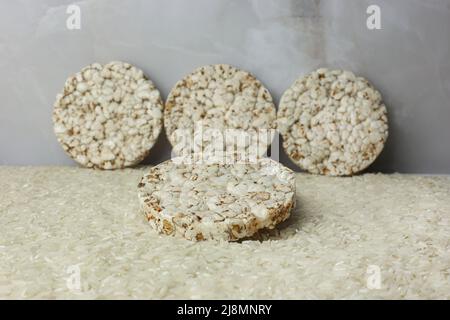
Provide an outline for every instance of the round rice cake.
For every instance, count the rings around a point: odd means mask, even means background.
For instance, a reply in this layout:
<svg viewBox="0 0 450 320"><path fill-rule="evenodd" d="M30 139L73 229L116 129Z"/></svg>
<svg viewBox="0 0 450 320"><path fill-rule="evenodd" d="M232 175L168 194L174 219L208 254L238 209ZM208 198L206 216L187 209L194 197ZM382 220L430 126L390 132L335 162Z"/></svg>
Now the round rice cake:
<svg viewBox="0 0 450 320"><path fill-rule="evenodd" d="M222 164L186 163L182 157L166 161L150 169L148 173L143 176L138 186L138 193L142 209L152 227L161 233L174 236L180 236L193 241L212 239L232 241L251 236L261 229L265 228L272 229L279 223L287 219L295 203L295 175L291 170L268 158L261 159L253 163L239 164Z"/></svg>
<svg viewBox="0 0 450 320"><path fill-rule="evenodd" d="M54 105L53 116L54 130L58 140L67 154L80 164L86 167L105 169L116 169L136 165L145 158L156 141L162 127L162 116L163 104L160 94L151 81L144 76L143 71L127 63L114 61L104 65L94 63L84 68L79 72L67 79L62 93L58 95Z"/></svg>
<svg viewBox="0 0 450 320"><path fill-rule="evenodd" d="M226 64L219 64L200 67L179 81L171 91L166 102L164 113L164 124L168 139L174 148L175 155L189 155L193 153L201 153L208 155L216 151L231 152L235 151L262 156L267 150L274 137L276 126L276 110L270 93L255 77L247 72ZM236 142L235 135L240 135L242 142Z"/></svg>
<svg viewBox="0 0 450 320"><path fill-rule="evenodd" d="M278 129L283 138L283 146L290 159L301 168L312 173L335 176L352 175L365 169L373 162L382 151L388 136L388 124L386 107L382 102L381 94L364 78L355 76L352 72L340 70L330 70L322 68L298 79L282 96L277 116Z"/></svg>

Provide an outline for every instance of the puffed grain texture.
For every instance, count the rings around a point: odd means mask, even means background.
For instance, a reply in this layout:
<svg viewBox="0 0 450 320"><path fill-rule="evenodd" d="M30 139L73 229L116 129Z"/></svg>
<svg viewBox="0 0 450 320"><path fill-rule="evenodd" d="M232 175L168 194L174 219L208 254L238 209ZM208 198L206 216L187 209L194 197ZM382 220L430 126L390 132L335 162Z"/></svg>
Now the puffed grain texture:
<svg viewBox="0 0 450 320"><path fill-rule="evenodd" d="M258 157L265 153L273 138L276 127L276 110L269 91L265 88L259 80L249 73L226 64L218 64L205 66L198 68L178 82L171 91L166 102L164 113L164 125L169 140L177 155L184 155L196 152L194 145L185 143L186 137L192 140L203 129L202 145L198 148L201 152L210 153L217 149L226 151L236 147L236 143L231 139L222 141L207 130L215 130L223 133L228 129L238 130L242 133L250 133L249 142L242 148L245 152L252 146L257 149ZM267 130L267 136L258 134L263 130Z"/></svg>
<svg viewBox="0 0 450 320"><path fill-rule="evenodd" d="M127 63L115 61L104 65L93 63L67 79L62 93L58 95L54 105L53 116L54 130L58 140L67 154L82 166L103 169L117 169L135 165L145 158L156 141L162 127L162 117L163 105L160 94L151 81L146 78L141 70Z"/></svg>
<svg viewBox="0 0 450 320"><path fill-rule="evenodd" d="M365 169L376 159L383 149L388 136L388 127L387 112L380 93L364 78L355 76L351 71L320 69L297 80L282 96L277 116L278 129L283 138L283 147L292 161L303 169L312 173L336 176L352 175Z"/></svg>
<svg viewBox="0 0 450 320"><path fill-rule="evenodd" d="M295 176L291 170L272 160L265 158L255 163L239 164L220 164L186 163L172 159L152 168L141 180L138 186L138 193L143 211L152 227L165 235L179 236L195 241L211 239L233 241L252 236L259 230L265 228L272 229L279 223L287 219L295 203Z"/></svg>

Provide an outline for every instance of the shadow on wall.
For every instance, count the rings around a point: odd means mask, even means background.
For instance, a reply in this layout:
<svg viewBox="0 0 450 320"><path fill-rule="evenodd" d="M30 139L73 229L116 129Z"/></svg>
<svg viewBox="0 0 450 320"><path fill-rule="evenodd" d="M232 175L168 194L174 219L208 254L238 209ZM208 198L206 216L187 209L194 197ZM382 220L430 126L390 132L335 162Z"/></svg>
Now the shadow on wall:
<svg viewBox="0 0 450 320"><path fill-rule="evenodd" d="M150 151L149 155L145 158L141 164L148 165L156 165L166 160L170 159L171 152L172 148L170 143L167 138L165 130L163 129L155 144Z"/></svg>

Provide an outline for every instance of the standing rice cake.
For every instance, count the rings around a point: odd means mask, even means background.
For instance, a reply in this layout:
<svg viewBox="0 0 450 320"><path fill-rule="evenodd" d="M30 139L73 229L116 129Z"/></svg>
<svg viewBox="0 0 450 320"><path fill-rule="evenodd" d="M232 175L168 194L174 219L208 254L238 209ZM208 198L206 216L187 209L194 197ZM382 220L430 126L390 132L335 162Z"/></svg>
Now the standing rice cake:
<svg viewBox="0 0 450 320"><path fill-rule="evenodd" d="M163 105L160 94L151 81L144 76L143 72L130 64L116 61L103 65L96 63L87 66L66 81L63 92L57 96L53 112L54 130L58 140L68 155L83 166L104 169L114 169L132 166L140 162L145 158L156 141L162 127L162 115Z"/></svg>
<svg viewBox="0 0 450 320"><path fill-rule="evenodd" d="M194 153L210 154L218 150L226 152L238 148L240 152L251 152L259 157L265 153L273 138L276 126L276 110L269 91L252 75L247 72L225 64L205 66L197 69L178 82L169 94L164 111L164 125L169 140L177 155L188 155ZM233 139L232 135L236 133L249 136L243 145L238 145ZM229 137L221 138L225 133Z"/></svg>
<svg viewBox="0 0 450 320"><path fill-rule="evenodd" d="M279 223L287 219L295 203L295 175L291 170L270 159L261 159L254 163L226 165L222 164L190 164L185 162L186 158L175 158L162 163L150 169L148 173L143 176L138 186L138 194L143 211L152 227L165 235L179 236L194 241L213 239L233 241L251 236L261 229L266 228L272 229Z"/></svg>
<svg viewBox="0 0 450 320"><path fill-rule="evenodd" d="M352 175L365 169L375 160L382 150L388 137L387 111L380 93L366 80L348 71L320 69L297 80L282 96L277 116L278 129L283 138L283 146L291 160L303 169L312 173L336 176Z"/></svg>

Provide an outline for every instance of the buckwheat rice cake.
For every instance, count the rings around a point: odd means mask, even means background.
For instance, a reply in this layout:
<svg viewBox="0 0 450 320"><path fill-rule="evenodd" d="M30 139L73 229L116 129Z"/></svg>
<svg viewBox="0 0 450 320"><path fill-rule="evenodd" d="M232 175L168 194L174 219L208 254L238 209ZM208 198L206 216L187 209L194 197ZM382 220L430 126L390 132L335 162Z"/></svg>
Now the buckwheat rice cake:
<svg viewBox="0 0 450 320"><path fill-rule="evenodd" d="M364 78L355 76L352 72L340 70L330 70L322 68L297 80L282 96L277 116L278 129L283 138L283 146L291 160L303 169L313 173L335 176L352 175L365 169L375 160L382 150L388 136L388 124L386 107L382 102L381 94Z"/></svg>
<svg viewBox="0 0 450 320"><path fill-rule="evenodd" d="M217 150L229 152L236 148L241 152L251 152L260 156L265 153L273 138L276 126L276 110L270 94L260 81L247 72L226 64L218 64L200 67L179 81L171 91L168 97L164 112L164 125L169 140L177 155L186 155L199 152L209 154ZM248 134L244 145L237 144L231 135L236 133L244 135ZM227 129L227 137L221 138Z"/></svg>
<svg viewBox="0 0 450 320"><path fill-rule="evenodd" d="M141 180L138 186L138 193L142 209L152 227L165 235L180 236L193 241L212 239L234 241L242 238L251 236L259 230L264 228L273 229L276 225L289 217L291 209L295 206L295 176L291 170L270 159L261 159L254 163L238 164L207 164L195 162L189 163L180 158L175 158L162 163L152 168Z"/></svg>
<svg viewBox="0 0 450 320"><path fill-rule="evenodd" d="M132 166L142 161L156 141L162 127L162 114L163 104L159 92L150 80L146 78L141 70L127 63L115 61L104 65L94 63L84 68L79 72L67 79L62 93L58 95L54 105L53 116L54 130L58 140L64 149L75 161L84 166L105 169L114 169Z"/></svg>

